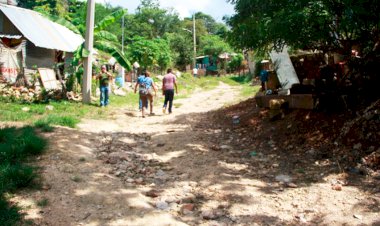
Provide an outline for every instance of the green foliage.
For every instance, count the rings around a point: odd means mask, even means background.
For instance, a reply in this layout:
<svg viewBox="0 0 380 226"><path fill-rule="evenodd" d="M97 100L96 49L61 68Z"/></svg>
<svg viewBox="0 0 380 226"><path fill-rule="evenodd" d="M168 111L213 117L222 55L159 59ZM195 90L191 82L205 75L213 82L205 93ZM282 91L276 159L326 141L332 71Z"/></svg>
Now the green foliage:
<svg viewBox="0 0 380 226"><path fill-rule="evenodd" d="M179 29L180 24L180 20L177 13L170 10L161 9L158 1L146 0L141 2L141 4L139 5L135 14L132 18L128 18L127 29L130 33L128 35L132 37L137 36L141 36L146 38L151 39L162 37L168 32L172 32Z"/></svg>
<svg viewBox="0 0 380 226"><path fill-rule="evenodd" d="M37 136L34 131L32 127L25 127L21 129L17 129L13 127L7 128L0 130L0 162L9 162L13 163L18 161L23 160L31 155L36 155L41 153L47 144L45 140Z"/></svg>
<svg viewBox="0 0 380 226"><path fill-rule="evenodd" d="M203 52L201 53L205 55L217 56L222 53L227 52L232 52L232 50L228 43L222 40L219 36L213 35L209 35L207 36L203 36L201 40L201 44L200 45Z"/></svg>
<svg viewBox="0 0 380 226"><path fill-rule="evenodd" d="M5 128L0 129L0 221L1 225L16 225L21 220L21 216L19 212L19 208L8 203L5 197L5 192L12 192L18 189L26 187L30 184L37 175L36 174L33 167L23 164L29 157L38 155L42 153L46 147L47 141L37 136L33 128L29 127L18 128L12 127Z"/></svg>
<svg viewBox="0 0 380 226"><path fill-rule="evenodd" d="M126 10L124 9L120 9L106 16L100 21L95 25L94 31L95 33L98 32L102 31L108 27L112 24L113 24L120 19L126 14Z"/></svg>
<svg viewBox="0 0 380 226"><path fill-rule="evenodd" d="M19 212L20 209L16 206L9 204L4 197L4 195L0 195L0 224L6 226L13 226L17 225L18 221L19 223L21 219L21 215Z"/></svg>
<svg viewBox="0 0 380 226"><path fill-rule="evenodd" d="M352 0L327 0L313 1L309 0L295 1L290 0L280 1L238 0L230 0L235 6L237 14L227 20L228 24L232 27L229 37L230 42L236 47L267 51L272 48L281 49L285 44L295 48L308 49L318 49L326 51L336 51L349 54L353 45L359 44L365 47L370 46L372 50L378 37L378 28L380 20L380 1Z"/></svg>
<svg viewBox="0 0 380 226"><path fill-rule="evenodd" d="M238 54L234 56L233 56L231 60L228 65L231 72L232 71L236 71L242 66L244 58L242 54Z"/></svg>
<svg viewBox="0 0 380 226"><path fill-rule="evenodd" d="M191 35L184 31L176 33L168 33L165 35L165 39L167 39L169 44L172 56L173 62L178 68L185 69L187 64L188 65L192 63L193 57L193 45L191 37Z"/></svg>
<svg viewBox="0 0 380 226"><path fill-rule="evenodd" d="M32 9L39 12L44 13L46 13L52 15L56 15L60 17L64 17L67 13L68 4L69 0L59 0L61 1L55 0L17 0L19 6L25 8Z"/></svg>
<svg viewBox="0 0 380 226"><path fill-rule="evenodd" d="M38 201L37 202L37 206L41 207L45 207L49 204L49 200L46 198L44 198Z"/></svg>
<svg viewBox="0 0 380 226"><path fill-rule="evenodd" d="M1 164L0 167L0 191L4 192L5 191L13 191L17 189L23 188L28 186L36 176L36 175L33 168L32 167L20 164L21 163L12 164L6 163L8 164Z"/></svg>
<svg viewBox="0 0 380 226"><path fill-rule="evenodd" d="M72 116L65 116L53 114L49 114L48 116L40 119L35 122L34 125L38 128L49 129L48 126L55 125L66 126L71 128L75 128L76 126L80 121L79 119Z"/></svg>
<svg viewBox="0 0 380 226"><path fill-rule="evenodd" d="M127 53L129 57L134 61L139 62L141 67L148 69L154 69L152 68L157 67L162 70L166 69L171 63L172 59L169 45L167 41L163 39L158 38L153 40L146 39L142 37L135 37L134 42L130 45Z"/></svg>
<svg viewBox="0 0 380 226"><path fill-rule="evenodd" d="M225 24L216 22L214 18L211 16L207 14L205 14L201 12L197 12L196 14L195 12L195 18L197 22L203 24L208 34L217 35L221 38L224 39L227 32L227 28Z"/></svg>

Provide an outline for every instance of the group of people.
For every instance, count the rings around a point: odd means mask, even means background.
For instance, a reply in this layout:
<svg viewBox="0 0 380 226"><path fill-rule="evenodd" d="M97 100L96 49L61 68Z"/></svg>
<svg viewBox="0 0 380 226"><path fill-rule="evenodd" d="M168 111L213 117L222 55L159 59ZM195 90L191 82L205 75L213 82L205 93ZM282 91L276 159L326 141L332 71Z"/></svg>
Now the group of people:
<svg viewBox="0 0 380 226"><path fill-rule="evenodd" d="M149 102L150 115L154 115L153 108L154 100L154 96L157 96L158 89L155 83L151 77L150 77L150 71L146 71L137 78L136 84L134 88L134 93L139 92L139 108L141 111L143 117L145 117L145 112L148 108L148 104ZM176 77L173 73L172 69L168 69L167 74L163 77L162 84L162 93L165 97L163 106L162 110L164 114L168 111L169 114L171 114L173 105L174 93L178 94L178 90L176 81ZM111 73L107 72L107 68L104 64L101 68L101 73L95 78L99 80L100 92L100 106L103 107L109 105L109 84L113 77Z"/></svg>

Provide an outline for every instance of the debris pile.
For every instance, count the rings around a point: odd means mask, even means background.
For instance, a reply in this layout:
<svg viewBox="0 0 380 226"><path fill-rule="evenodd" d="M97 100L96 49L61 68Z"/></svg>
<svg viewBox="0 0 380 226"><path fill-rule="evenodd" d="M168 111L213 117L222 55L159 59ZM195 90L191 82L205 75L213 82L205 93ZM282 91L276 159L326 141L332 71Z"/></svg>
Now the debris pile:
<svg viewBox="0 0 380 226"><path fill-rule="evenodd" d="M164 170L165 168L165 164L153 159L149 154L144 154L141 149L137 147L137 143L125 143L121 141L122 137L116 134L111 135L104 135L101 144L98 149L97 157L106 163L113 165L112 169L109 173L121 178L126 183L131 185L134 184L147 184L157 182L157 180L166 180ZM148 137L134 135L134 137L142 146L146 146Z"/></svg>
<svg viewBox="0 0 380 226"><path fill-rule="evenodd" d="M25 87L22 86L20 87L11 86L4 83L0 83L0 96L4 98L8 98L12 100L21 100L27 102L33 102L36 100L38 100L41 92L38 92L34 89L29 89Z"/></svg>

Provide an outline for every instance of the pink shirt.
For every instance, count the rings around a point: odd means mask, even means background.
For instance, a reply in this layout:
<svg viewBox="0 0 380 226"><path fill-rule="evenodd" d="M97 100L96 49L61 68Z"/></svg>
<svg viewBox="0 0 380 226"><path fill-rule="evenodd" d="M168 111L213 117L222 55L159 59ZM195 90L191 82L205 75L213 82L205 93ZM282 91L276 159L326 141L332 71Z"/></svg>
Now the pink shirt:
<svg viewBox="0 0 380 226"><path fill-rule="evenodd" d="M176 78L174 74L170 73L168 74L166 74L163 79L163 89L166 90L174 90L174 84L176 80Z"/></svg>

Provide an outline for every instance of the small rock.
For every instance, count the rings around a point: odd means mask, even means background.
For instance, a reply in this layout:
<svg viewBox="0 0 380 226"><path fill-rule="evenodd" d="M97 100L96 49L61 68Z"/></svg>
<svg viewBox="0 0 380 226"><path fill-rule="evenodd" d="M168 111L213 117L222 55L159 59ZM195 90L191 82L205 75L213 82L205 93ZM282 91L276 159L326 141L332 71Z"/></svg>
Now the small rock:
<svg viewBox="0 0 380 226"><path fill-rule="evenodd" d="M134 181L138 184L142 184L144 181L144 179L143 178L139 178Z"/></svg>
<svg viewBox="0 0 380 226"><path fill-rule="evenodd" d="M167 202L163 201L159 201L157 202L156 203L156 207L161 210L165 210L169 208L169 204Z"/></svg>
<svg viewBox="0 0 380 226"><path fill-rule="evenodd" d="M313 149L309 149L311 150L307 151L307 154L314 155L315 154L315 150Z"/></svg>
<svg viewBox="0 0 380 226"><path fill-rule="evenodd" d="M193 213L195 207L194 204L184 204L181 208L181 213L184 215L188 215Z"/></svg>
<svg viewBox="0 0 380 226"><path fill-rule="evenodd" d="M46 184L42 186L42 189L45 190L50 190L51 189L51 185Z"/></svg>
<svg viewBox="0 0 380 226"><path fill-rule="evenodd" d="M54 110L54 106L50 105L46 106L45 109L49 111L53 111Z"/></svg>
<svg viewBox="0 0 380 226"><path fill-rule="evenodd" d="M82 220L86 220L91 214L92 213L87 212L82 219Z"/></svg>
<svg viewBox="0 0 380 226"><path fill-rule="evenodd" d="M205 210L207 211L203 211L201 215L203 219L208 220L213 220L217 218L217 217L214 212L215 211L209 210Z"/></svg>
<svg viewBox="0 0 380 226"><path fill-rule="evenodd" d="M158 170L156 174L157 177L164 177L166 175L164 171L160 170Z"/></svg>
<svg viewBox="0 0 380 226"><path fill-rule="evenodd" d="M299 223L307 223L307 221L304 216L305 215L301 214L295 217L301 222Z"/></svg>
<svg viewBox="0 0 380 226"><path fill-rule="evenodd" d="M290 188L297 188L298 186L296 184L292 183L287 183L286 186Z"/></svg>
<svg viewBox="0 0 380 226"><path fill-rule="evenodd" d="M168 197L164 200L168 203L175 203L179 200L177 198L173 197Z"/></svg>
<svg viewBox="0 0 380 226"><path fill-rule="evenodd" d="M292 179L291 177L287 175L284 175L280 174L282 175L277 175L275 178L276 181L285 183L289 183L293 180Z"/></svg>
<svg viewBox="0 0 380 226"><path fill-rule="evenodd" d="M229 150L232 148L228 145L223 145L219 147L221 148L219 149L225 150Z"/></svg>
<svg viewBox="0 0 380 226"><path fill-rule="evenodd" d="M354 214L353 217L357 219L362 220L363 218L363 216L356 214Z"/></svg>
<svg viewBox="0 0 380 226"><path fill-rule="evenodd" d="M362 148L362 144L360 143L358 143L354 145L353 148L353 149L358 150Z"/></svg>
<svg viewBox="0 0 380 226"><path fill-rule="evenodd" d="M186 193L190 193L192 191L192 187L190 186L185 185L184 187L183 185L183 192Z"/></svg>
<svg viewBox="0 0 380 226"><path fill-rule="evenodd" d="M30 111L30 108L28 107L24 107L23 106L22 111L26 112Z"/></svg>
<svg viewBox="0 0 380 226"><path fill-rule="evenodd" d="M336 184L332 186L332 189L337 191L341 191L342 189L342 185L338 184Z"/></svg>
<svg viewBox="0 0 380 226"><path fill-rule="evenodd" d="M152 198L155 198L159 196L159 191L155 190L151 190L147 192L146 191L145 195Z"/></svg>
<svg viewBox="0 0 380 226"><path fill-rule="evenodd" d="M157 147L164 147L165 145L165 143L161 143L157 144Z"/></svg>
<svg viewBox="0 0 380 226"><path fill-rule="evenodd" d="M135 180L132 178L128 178L126 181L129 183L133 183Z"/></svg>

